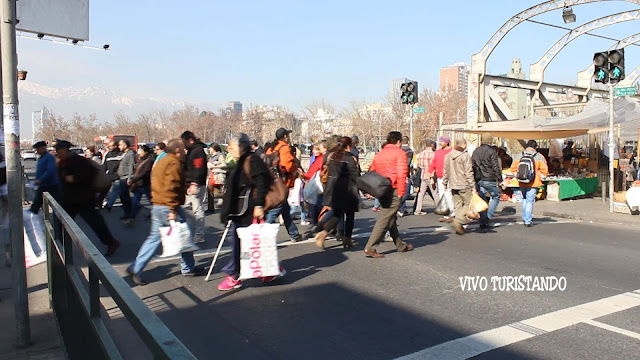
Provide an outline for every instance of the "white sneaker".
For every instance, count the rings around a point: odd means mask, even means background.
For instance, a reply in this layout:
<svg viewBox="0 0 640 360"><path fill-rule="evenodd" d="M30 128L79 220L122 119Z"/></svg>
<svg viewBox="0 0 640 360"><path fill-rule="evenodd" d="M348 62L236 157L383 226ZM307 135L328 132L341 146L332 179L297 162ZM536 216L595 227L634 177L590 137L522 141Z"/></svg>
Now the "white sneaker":
<svg viewBox="0 0 640 360"><path fill-rule="evenodd" d="M306 226L310 225L310 222L308 221L301 221L300 224L302 226Z"/></svg>

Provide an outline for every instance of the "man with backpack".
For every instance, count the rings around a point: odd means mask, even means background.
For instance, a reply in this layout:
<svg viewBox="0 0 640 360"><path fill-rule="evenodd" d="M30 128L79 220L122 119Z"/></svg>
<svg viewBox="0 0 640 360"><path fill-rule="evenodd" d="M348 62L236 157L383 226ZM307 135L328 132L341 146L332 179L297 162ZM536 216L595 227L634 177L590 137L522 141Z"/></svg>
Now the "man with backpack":
<svg viewBox="0 0 640 360"><path fill-rule="evenodd" d="M502 180L502 175L497 152L492 148L493 136L489 133L484 133L481 137L482 145L473 152L472 158L474 174L477 185L478 192L485 200L489 199L489 207L487 211L480 213L480 229L488 229L490 221L499 203L500 192L498 187Z"/></svg>
<svg viewBox="0 0 640 360"><path fill-rule="evenodd" d="M515 174L520 186L522 194L522 217L525 227L531 227L533 207L535 201L538 188L542 186L541 176L548 176L548 168L546 160L543 155L537 152L537 142L534 140L529 140L526 145L526 149L521 153L514 156L513 162L510 171Z"/></svg>
<svg viewBox="0 0 640 360"><path fill-rule="evenodd" d="M269 169L273 176L279 176L285 183L288 188L293 188L298 174L295 158L292 154L289 146L291 130L287 130L283 128L279 128L276 132L276 140L271 147L266 150L265 160ZM293 222L290 213L291 209L286 199L281 205L268 211L266 215L266 223L275 223L281 214L285 225L292 242L300 241L302 238L296 226Z"/></svg>

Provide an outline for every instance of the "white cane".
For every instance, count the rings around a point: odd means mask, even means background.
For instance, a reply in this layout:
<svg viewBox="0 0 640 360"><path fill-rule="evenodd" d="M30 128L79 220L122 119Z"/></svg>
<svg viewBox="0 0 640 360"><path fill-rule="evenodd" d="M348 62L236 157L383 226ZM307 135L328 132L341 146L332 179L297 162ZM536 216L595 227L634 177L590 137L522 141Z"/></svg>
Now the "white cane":
<svg viewBox="0 0 640 360"><path fill-rule="evenodd" d="M221 239L219 243L218 247L211 264L207 275L205 279L203 280L208 281L211 274L220 251L225 239L231 224L231 220L229 220L224 231Z"/></svg>

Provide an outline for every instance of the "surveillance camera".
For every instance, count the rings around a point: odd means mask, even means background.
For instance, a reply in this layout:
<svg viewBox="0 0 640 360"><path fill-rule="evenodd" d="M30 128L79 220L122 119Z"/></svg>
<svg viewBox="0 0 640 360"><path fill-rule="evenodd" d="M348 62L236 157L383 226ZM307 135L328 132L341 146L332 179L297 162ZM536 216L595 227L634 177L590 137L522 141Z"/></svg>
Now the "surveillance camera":
<svg viewBox="0 0 640 360"><path fill-rule="evenodd" d="M72 42L74 45L78 43L78 40L74 39L73 41L72 39Z"/></svg>
<svg viewBox="0 0 640 360"><path fill-rule="evenodd" d="M103 44L103 49L105 50L109 49L110 45L109 44L105 44L104 46Z"/></svg>
<svg viewBox="0 0 640 360"><path fill-rule="evenodd" d="M36 35L38 36L37 37L40 39L42 39L45 35L41 33Z"/></svg>

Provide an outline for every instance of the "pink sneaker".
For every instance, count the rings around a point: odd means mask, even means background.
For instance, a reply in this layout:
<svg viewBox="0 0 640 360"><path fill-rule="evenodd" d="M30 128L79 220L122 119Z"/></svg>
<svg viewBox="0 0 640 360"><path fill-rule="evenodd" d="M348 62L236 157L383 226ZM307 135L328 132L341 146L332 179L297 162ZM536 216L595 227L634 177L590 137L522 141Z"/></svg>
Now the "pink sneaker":
<svg viewBox="0 0 640 360"><path fill-rule="evenodd" d="M379 207L375 207L371 209L375 212L380 212L381 210L381 208Z"/></svg>
<svg viewBox="0 0 640 360"><path fill-rule="evenodd" d="M231 276L227 276L223 282L222 282L217 286L218 290L222 291L226 291L240 288L242 285L242 281L240 280L235 279Z"/></svg>
<svg viewBox="0 0 640 360"><path fill-rule="evenodd" d="M271 282L278 278L280 278L286 275L287 271L283 268L285 267L280 266L280 271L278 275L274 276L270 276L264 277L262 278L262 282L265 283Z"/></svg>

